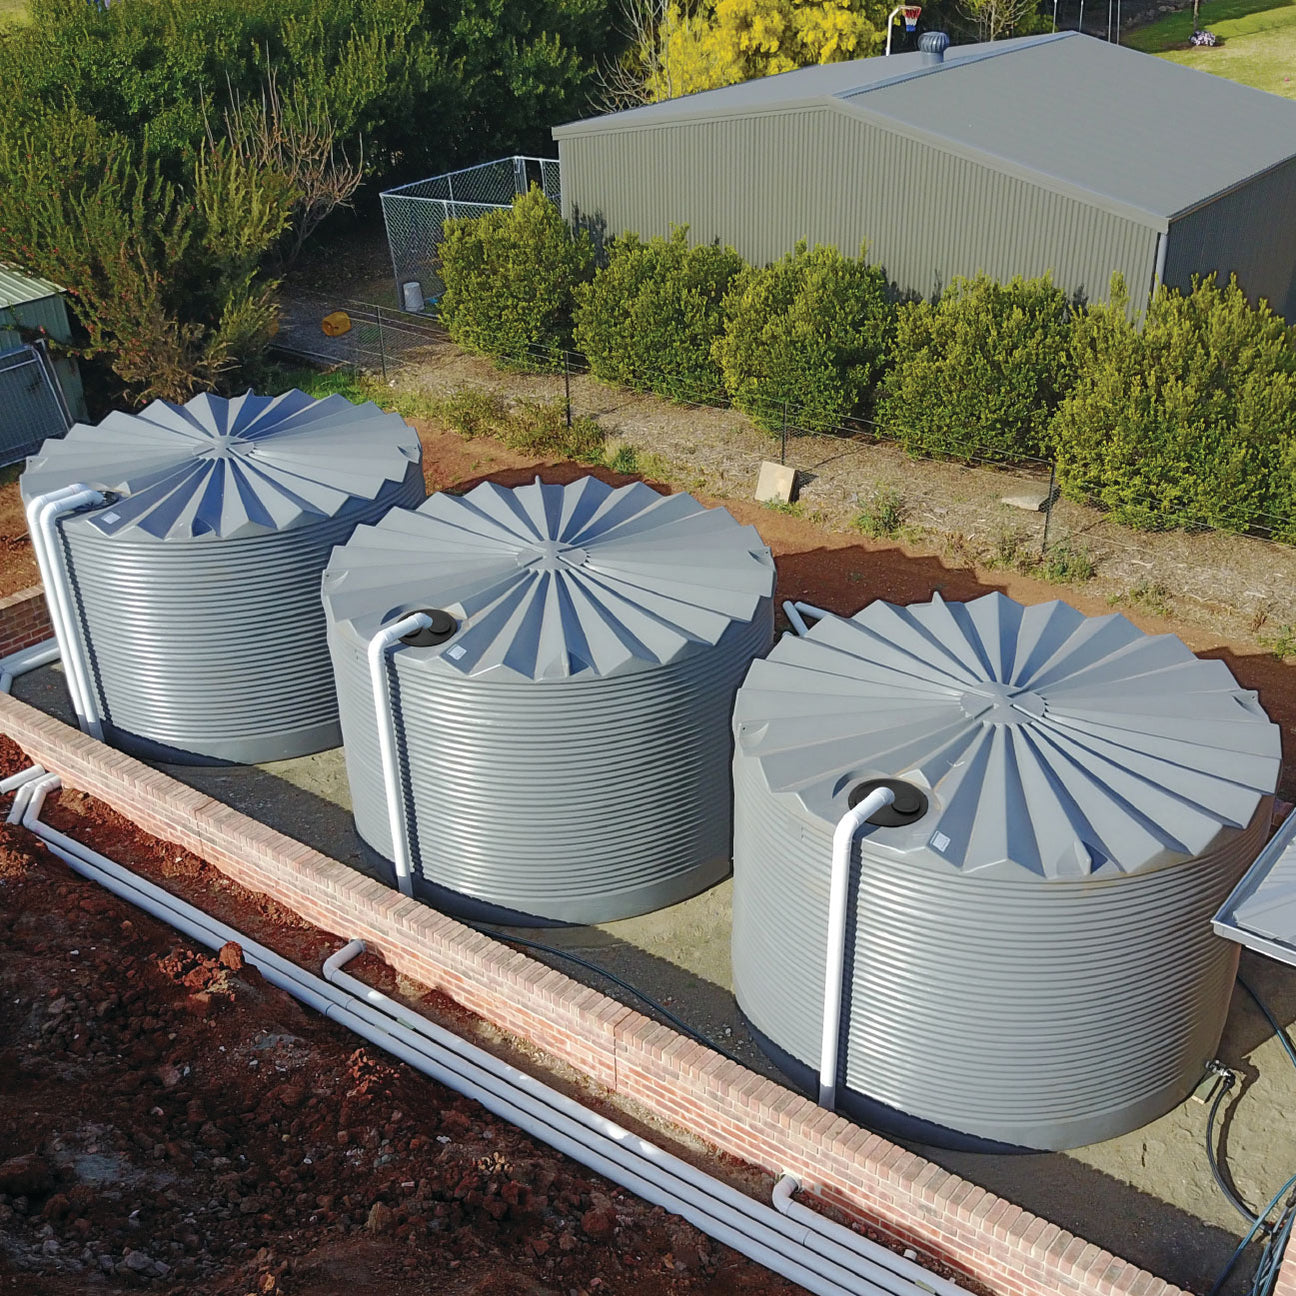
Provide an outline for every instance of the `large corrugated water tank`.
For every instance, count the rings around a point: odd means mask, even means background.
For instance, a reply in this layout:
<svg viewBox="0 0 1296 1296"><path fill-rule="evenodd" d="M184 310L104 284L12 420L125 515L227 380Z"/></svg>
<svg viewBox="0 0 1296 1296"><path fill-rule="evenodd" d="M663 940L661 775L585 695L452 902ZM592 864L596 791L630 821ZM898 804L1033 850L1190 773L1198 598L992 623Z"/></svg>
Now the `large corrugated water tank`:
<svg viewBox="0 0 1296 1296"><path fill-rule="evenodd" d="M731 815L729 719L735 692L751 660L768 649L772 638L774 564L757 531L683 493L664 497L641 483L616 489L587 477L569 485L479 486L462 497L436 493L416 511L394 511L375 526L362 527L331 562L323 583L356 824L363 840L383 862L393 857L366 647L381 628L414 611L435 612L438 628L413 644L397 644L388 669L397 746L401 752L414 893L456 913L498 921L590 923L628 917L682 900L716 883L729 872Z"/></svg>
<svg viewBox="0 0 1296 1296"><path fill-rule="evenodd" d="M1199 1083L1221 1037L1237 962L1237 948L1212 933L1211 917L1265 840L1280 763L1279 731L1222 662L1198 659L1173 635L1147 636L1121 616L1087 617L1059 601L1027 608L995 593L967 603L871 604L851 620L827 616L803 638L787 635L751 670L736 700L733 974L738 1003L774 1059L803 1082L819 1076L830 868L834 827L875 780L898 780L902 795L858 833L849 878L838 1082L839 1107L869 1123L932 1143L1058 1149L1091 1143L1134 1129L1174 1107Z"/></svg>
<svg viewBox="0 0 1296 1296"><path fill-rule="evenodd" d="M106 504L61 520L63 549L107 740L142 755L180 762L213 761L261 762L297 756L338 745L341 737L318 586L330 553L359 523L374 521L395 505L414 506L425 497L418 435L399 416L334 395L320 400L292 390L280 396L196 397L183 406L156 400L134 415L115 411L95 427L79 424L32 459L20 482L24 500L79 482L106 493Z"/></svg>

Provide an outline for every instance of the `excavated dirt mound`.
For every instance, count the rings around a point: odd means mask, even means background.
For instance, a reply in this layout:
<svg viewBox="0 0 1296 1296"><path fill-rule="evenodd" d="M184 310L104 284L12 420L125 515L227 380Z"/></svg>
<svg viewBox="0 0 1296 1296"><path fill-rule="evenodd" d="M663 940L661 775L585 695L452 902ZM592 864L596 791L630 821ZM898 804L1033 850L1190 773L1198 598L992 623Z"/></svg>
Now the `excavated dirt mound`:
<svg viewBox="0 0 1296 1296"><path fill-rule="evenodd" d="M0 1290L29 1294L154 1292L303 1296L434 1293L438 1296L657 1296L695 1292L787 1296L797 1291L673 1217L622 1192L451 1092L369 1048L266 983L233 945L210 954L65 868L21 829L0 829ZM149 874L207 890L209 907L304 961L338 943L232 885L202 861L149 837L83 794L67 791L49 802L48 820ZM27 764L12 742L0 738L0 776ZM356 968L371 977L377 962L366 957Z"/></svg>

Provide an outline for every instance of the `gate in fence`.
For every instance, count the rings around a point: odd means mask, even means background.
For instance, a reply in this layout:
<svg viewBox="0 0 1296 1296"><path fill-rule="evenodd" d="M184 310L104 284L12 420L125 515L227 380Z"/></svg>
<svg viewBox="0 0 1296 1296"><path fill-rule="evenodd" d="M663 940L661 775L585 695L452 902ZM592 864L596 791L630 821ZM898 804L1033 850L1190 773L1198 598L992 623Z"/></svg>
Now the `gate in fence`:
<svg viewBox="0 0 1296 1296"><path fill-rule="evenodd" d="M64 436L74 421L56 376L53 365L42 345L25 345L0 354L0 466L13 463L35 452L47 438Z"/></svg>
<svg viewBox="0 0 1296 1296"><path fill-rule="evenodd" d="M559 160L515 155L414 182L384 192L380 195L399 304L407 311L422 311L437 303L444 287L439 275L439 249L445 220L476 216L511 204L516 196L537 185L556 206L562 201Z"/></svg>

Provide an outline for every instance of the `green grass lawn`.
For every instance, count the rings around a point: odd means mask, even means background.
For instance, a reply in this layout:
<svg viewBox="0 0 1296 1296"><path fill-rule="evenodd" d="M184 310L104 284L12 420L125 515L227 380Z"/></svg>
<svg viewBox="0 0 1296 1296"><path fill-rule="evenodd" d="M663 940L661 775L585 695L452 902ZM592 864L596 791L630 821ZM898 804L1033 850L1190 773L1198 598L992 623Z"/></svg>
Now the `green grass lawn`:
<svg viewBox="0 0 1296 1296"><path fill-rule="evenodd" d="M1183 65L1214 73L1253 87L1296 99L1296 0L1202 0L1199 19L1201 26L1213 32L1225 43L1217 48L1185 49L1192 30L1191 10L1175 13L1125 35L1122 43L1142 51L1155 54Z"/></svg>
<svg viewBox="0 0 1296 1296"><path fill-rule="evenodd" d="M27 0L0 0L0 27L10 23L25 20L27 12Z"/></svg>

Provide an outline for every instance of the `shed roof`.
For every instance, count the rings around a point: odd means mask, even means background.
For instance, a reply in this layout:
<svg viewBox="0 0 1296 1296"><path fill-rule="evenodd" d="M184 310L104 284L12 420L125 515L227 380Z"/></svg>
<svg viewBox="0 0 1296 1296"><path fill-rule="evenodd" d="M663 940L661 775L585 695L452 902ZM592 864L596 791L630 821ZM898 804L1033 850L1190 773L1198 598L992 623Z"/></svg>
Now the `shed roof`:
<svg viewBox="0 0 1296 1296"><path fill-rule="evenodd" d="M38 277L27 274L0 264L0 309L18 306L61 294L65 291L56 284Z"/></svg>
<svg viewBox="0 0 1296 1296"><path fill-rule="evenodd" d="M916 53L808 68L554 128L556 139L610 129L633 129L792 107L832 106L880 125L1009 170L1025 171L1145 216L1158 225L1296 156L1296 102L1073 32L950 48L942 63L927 63Z"/></svg>
<svg viewBox="0 0 1296 1296"><path fill-rule="evenodd" d="M1214 917L1213 926L1216 933L1279 961L1296 966L1296 814L1290 814Z"/></svg>

